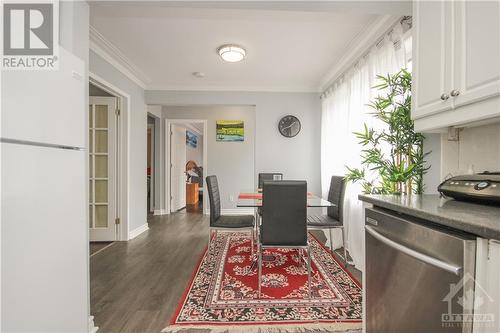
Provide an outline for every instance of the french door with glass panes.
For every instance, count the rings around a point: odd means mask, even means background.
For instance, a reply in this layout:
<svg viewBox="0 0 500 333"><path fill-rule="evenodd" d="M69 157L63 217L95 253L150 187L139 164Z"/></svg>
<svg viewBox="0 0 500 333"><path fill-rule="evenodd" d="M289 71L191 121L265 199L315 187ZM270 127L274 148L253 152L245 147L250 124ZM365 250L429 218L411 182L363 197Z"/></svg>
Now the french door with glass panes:
<svg viewBox="0 0 500 333"><path fill-rule="evenodd" d="M116 113L117 105L117 99L114 97L95 97L91 96L89 108L89 215L90 241L111 241L116 240L117 233L115 219L117 218L116 203L116 195L117 145L116 134L117 130L117 117Z"/></svg>

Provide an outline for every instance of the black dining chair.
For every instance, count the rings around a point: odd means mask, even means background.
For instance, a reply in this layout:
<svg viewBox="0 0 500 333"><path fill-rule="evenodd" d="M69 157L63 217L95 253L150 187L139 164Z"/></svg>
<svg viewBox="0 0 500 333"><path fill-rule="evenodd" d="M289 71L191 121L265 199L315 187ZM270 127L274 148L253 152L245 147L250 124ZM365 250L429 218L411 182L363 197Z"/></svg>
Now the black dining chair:
<svg viewBox="0 0 500 333"><path fill-rule="evenodd" d="M283 180L283 175L284 174L275 172L276 173L259 173L258 176L258 189L262 191L264 181L272 181ZM262 212L261 208L257 208L257 213L258 217L262 217Z"/></svg>
<svg viewBox="0 0 500 333"><path fill-rule="evenodd" d="M253 215L221 215L221 209L220 194L216 175L206 176L206 183L209 196L210 208L210 216L209 237L208 246L210 249L210 244L212 237L212 233L214 230L217 235L217 231L233 232L236 230L245 230L250 232L251 238L252 257L253 257L254 241L254 225L255 220Z"/></svg>
<svg viewBox="0 0 500 333"><path fill-rule="evenodd" d="M258 295L261 296L262 260L263 250L271 248L286 248L297 249L301 252L307 250L308 288L309 299L311 296L311 256L307 233L307 185L306 181L288 181L265 181L263 184L263 190L262 221L258 254Z"/></svg>
<svg viewBox="0 0 500 333"><path fill-rule="evenodd" d="M327 215L310 214L307 218L307 225L309 230L329 230L330 248L333 255L332 229L341 229L342 233L342 244L344 252L344 264L346 267L348 263L347 258L347 253L345 245L345 231L343 221L343 208L345 192L345 181L343 177L339 176L332 176L328 196L328 201L335 205L327 208Z"/></svg>
<svg viewBox="0 0 500 333"><path fill-rule="evenodd" d="M264 181L273 180L282 180L283 178L283 174L281 173L259 173L258 176L258 189L262 189L263 187L263 183Z"/></svg>

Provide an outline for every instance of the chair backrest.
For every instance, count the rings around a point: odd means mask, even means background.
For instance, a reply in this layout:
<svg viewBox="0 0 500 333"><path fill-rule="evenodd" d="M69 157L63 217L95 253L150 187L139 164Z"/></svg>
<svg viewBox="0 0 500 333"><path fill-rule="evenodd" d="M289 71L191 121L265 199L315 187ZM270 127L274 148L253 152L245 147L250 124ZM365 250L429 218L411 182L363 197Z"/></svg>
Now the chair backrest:
<svg viewBox="0 0 500 333"><path fill-rule="evenodd" d="M264 181L275 180L282 180L283 178L283 174L281 173L259 173L258 176L258 188L261 189L263 188L263 183Z"/></svg>
<svg viewBox="0 0 500 333"><path fill-rule="evenodd" d="M345 182L344 177L340 176L332 176L328 196L328 201L329 201L337 206L327 208L327 215L338 221L343 224L343 209L345 190Z"/></svg>
<svg viewBox="0 0 500 333"><path fill-rule="evenodd" d="M263 186L262 225L261 241L263 246L303 246L307 245L307 185L306 181L287 181L265 181Z"/></svg>
<svg viewBox="0 0 500 333"><path fill-rule="evenodd" d="M217 178L214 174L206 177L206 183L209 196L210 208L210 225L212 225L218 220L221 215L221 209L220 196Z"/></svg>

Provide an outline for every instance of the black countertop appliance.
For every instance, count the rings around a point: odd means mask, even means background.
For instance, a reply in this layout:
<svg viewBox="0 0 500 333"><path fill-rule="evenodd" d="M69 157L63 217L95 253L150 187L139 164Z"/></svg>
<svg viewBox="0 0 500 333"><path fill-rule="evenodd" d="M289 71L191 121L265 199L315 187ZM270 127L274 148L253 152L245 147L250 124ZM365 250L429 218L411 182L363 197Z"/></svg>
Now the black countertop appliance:
<svg viewBox="0 0 500 333"><path fill-rule="evenodd" d="M483 203L496 205L500 205L500 172L484 172L479 174L455 176L446 180L438 186L438 191L444 196L453 198L457 200L468 201L479 203Z"/></svg>

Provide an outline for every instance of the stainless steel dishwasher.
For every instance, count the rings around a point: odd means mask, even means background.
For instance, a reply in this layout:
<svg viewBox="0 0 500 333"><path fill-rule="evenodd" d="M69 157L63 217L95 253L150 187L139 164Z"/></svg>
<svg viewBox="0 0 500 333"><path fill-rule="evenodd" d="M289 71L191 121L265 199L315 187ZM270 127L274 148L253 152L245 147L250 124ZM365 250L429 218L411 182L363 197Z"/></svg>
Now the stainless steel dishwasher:
<svg viewBox="0 0 500 333"><path fill-rule="evenodd" d="M467 315L472 315L473 301L470 293L475 284L467 282L474 276L475 260L475 238L467 234L441 228L421 220L401 215L391 211L375 208L367 208L365 221L366 251L366 333L396 333L472 332L472 325L467 322ZM465 281L465 288L460 286Z"/></svg>

